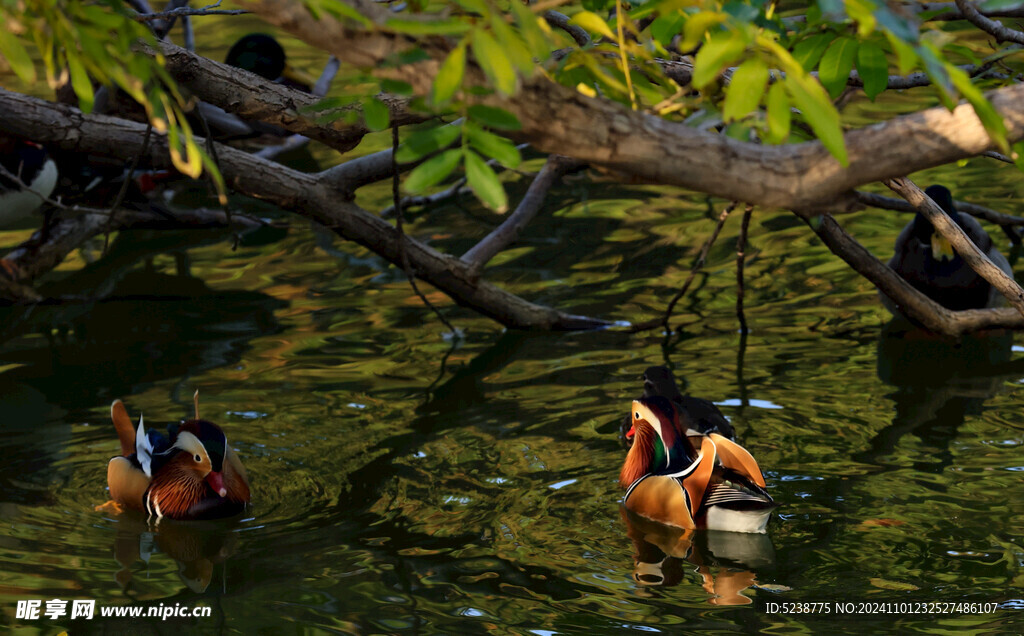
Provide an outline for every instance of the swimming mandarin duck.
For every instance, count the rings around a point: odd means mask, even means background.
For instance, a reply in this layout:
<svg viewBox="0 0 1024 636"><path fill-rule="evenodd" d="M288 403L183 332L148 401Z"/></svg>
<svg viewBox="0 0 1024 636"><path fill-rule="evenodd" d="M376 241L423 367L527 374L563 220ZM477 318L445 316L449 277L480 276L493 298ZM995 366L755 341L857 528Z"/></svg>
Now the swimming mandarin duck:
<svg viewBox="0 0 1024 636"><path fill-rule="evenodd" d="M111 416L121 444L121 456L113 457L108 464L108 484L111 498L122 506L143 511L151 517L184 520L209 519L232 516L243 511L250 500L250 492L246 472L237 455L228 445L225 434L219 426L198 417L198 406L195 418L168 428L169 437L155 431L145 431L141 415L137 431L134 427L121 400L115 400L111 407Z"/></svg>
<svg viewBox="0 0 1024 636"><path fill-rule="evenodd" d="M627 435L635 438L620 472L620 485L627 490L623 502L627 510L658 522L683 528L702 528L725 531L763 533L776 504L766 490L766 483L757 462L746 449L716 432L703 435L683 427L677 410L669 399L659 396L633 400L631 416L633 426Z"/></svg>
<svg viewBox="0 0 1024 636"><path fill-rule="evenodd" d="M895 242L895 254L888 263L891 268L914 287L936 302L949 309L958 310L988 308L1002 305L1002 295L968 265L952 248L949 242L936 231L924 215L917 213L901 232ZM1012 278L1013 274L1011 266L976 219L969 215L957 211L950 191L942 185L932 185L924 191L934 202L940 206L988 258L1000 269ZM900 315L898 307L885 294L880 294L884 306L895 315Z"/></svg>

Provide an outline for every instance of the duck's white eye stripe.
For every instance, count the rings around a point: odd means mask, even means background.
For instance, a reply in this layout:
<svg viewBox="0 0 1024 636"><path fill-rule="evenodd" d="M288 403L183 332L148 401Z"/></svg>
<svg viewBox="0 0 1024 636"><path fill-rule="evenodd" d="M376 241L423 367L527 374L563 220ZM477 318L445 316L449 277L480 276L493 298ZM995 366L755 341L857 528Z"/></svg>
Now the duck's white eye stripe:
<svg viewBox="0 0 1024 636"><path fill-rule="evenodd" d="M639 412L636 412L634 415L636 419L641 419L641 416Z"/></svg>

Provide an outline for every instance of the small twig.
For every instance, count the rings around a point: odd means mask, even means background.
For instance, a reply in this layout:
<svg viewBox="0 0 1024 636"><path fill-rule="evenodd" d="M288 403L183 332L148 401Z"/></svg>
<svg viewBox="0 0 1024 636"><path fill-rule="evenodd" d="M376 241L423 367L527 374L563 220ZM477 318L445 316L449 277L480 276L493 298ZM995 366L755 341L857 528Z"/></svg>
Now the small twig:
<svg viewBox="0 0 1024 636"><path fill-rule="evenodd" d="M114 215L122 203L135 172L143 156L148 156L148 151L151 138L152 128L152 124L148 122L145 134L142 147L139 153L134 156L118 192L108 212L108 228L104 238L103 254L108 250L110 234L109 226L113 224Z"/></svg>
<svg viewBox="0 0 1024 636"><path fill-rule="evenodd" d="M748 332L748 326L745 318L744 307L744 295L745 291L744 280L745 253L749 224L752 216L753 206L748 204L745 209L742 219L741 227L736 246L737 260L737 292L736 311L740 326L740 332L744 337Z"/></svg>
<svg viewBox="0 0 1024 636"><path fill-rule="evenodd" d="M392 124L392 146L391 159L393 204L396 212L396 227L398 234L398 244L401 264L412 289L425 305L430 308L433 312L452 334L454 338L459 336L455 328L440 311L422 292L417 285L414 273L410 263L405 243L406 239L403 226L403 215L401 206L400 187L400 174L397 163L396 157L399 145L399 125Z"/></svg>

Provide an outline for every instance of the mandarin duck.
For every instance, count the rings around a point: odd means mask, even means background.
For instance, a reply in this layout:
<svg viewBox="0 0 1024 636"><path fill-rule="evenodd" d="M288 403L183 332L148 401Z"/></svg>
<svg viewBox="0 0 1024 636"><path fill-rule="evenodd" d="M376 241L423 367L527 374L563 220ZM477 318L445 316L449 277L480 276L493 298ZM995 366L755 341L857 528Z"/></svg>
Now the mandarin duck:
<svg viewBox="0 0 1024 636"><path fill-rule="evenodd" d="M658 522L686 529L697 528L738 532L764 533L775 503L766 490L766 483L757 462L746 449L716 432L703 435L682 426L678 412L669 399L659 396L633 400L631 413L632 425L627 435L635 438L620 472L620 485L627 490L622 503L627 510Z"/></svg>
<svg viewBox="0 0 1024 636"><path fill-rule="evenodd" d="M197 405L195 418L168 427L168 437L154 430L146 432L141 415L137 431L133 426L122 401L116 399L111 406L111 416L121 444L121 455L109 460L107 476L111 499L122 506L144 511L150 517L183 520L211 519L232 516L242 512L251 499L246 472L237 455L228 445L224 431L215 424L199 418Z"/></svg>
<svg viewBox="0 0 1024 636"><path fill-rule="evenodd" d="M952 248L949 242L936 231L929 220L919 212L903 229L896 240L895 253L887 265L919 291L948 309L959 310L996 307L1002 303L1002 295L964 261ZM932 185L924 191L936 204L940 206L988 258L1007 275L1013 278L1012 268L1006 258L999 252L990 236L972 216L957 211L950 191L942 185ZM893 315L902 315L898 307L887 295L879 293L883 304Z"/></svg>

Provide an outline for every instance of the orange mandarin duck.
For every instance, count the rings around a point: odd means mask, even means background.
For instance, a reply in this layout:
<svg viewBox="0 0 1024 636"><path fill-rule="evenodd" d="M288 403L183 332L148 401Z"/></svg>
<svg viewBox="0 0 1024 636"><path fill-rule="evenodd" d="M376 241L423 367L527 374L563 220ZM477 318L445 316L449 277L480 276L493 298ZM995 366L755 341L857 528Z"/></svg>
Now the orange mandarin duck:
<svg viewBox="0 0 1024 636"><path fill-rule="evenodd" d="M198 417L198 402L196 408L196 417L178 425L169 426L167 436L155 431L145 431L142 416L136 431L121 400L115 400L111 407L111 416L121 444L121 455L109 460L107 475L111 499L122 507L140 510L157 519L196 520L228 517L241 513L250 501L250 491L246 472L236 453L228 446L226 437L221 427Z"/></svg>
<svg viewBox="0 0 1024 636"><path fill-rule="evenodd" d="M737 532L764 533L772 511L777 506L767 491L763 475L756 461L746 449L715 432L704 435L682 425L676 407L666 397L654 396L633 400L629 436L634 440L620 473L620 485L627 490L622 503L627 510L658 522L686 529L699 528Z"/></svg>

